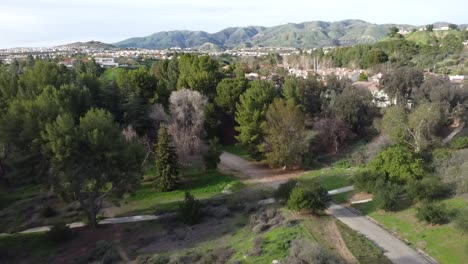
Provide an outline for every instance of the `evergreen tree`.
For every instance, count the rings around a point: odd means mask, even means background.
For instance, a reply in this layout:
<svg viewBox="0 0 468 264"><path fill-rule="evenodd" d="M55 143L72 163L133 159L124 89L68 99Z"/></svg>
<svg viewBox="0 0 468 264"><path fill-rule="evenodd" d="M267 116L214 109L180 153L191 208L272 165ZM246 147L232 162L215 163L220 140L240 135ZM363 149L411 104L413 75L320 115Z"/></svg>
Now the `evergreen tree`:
<svg viewBox="0 0 468 264"><path fill-rule="evenodd" d="M258 147L263 141L264 135L261 126L266 120L266 112L275 95L274 88L270 82L262 81L255 81L251 83L250 88L240 96L240 102L236 104L237 108L235 119L239 125L234 129L240 133L236 138L241 144L245 146L250 154L258 158L260 155Z"/></svg>
<svg viewBox="0 0 468 264"><path fill-rule="evenodd" d="M178 170L177 157L175 149L172 144L171 137L166 127L162 126L159 130L158 135L158 140L155 151L156 157L156 188L162 191L167 191L175 189L176 185L178 182Z"/></svg>

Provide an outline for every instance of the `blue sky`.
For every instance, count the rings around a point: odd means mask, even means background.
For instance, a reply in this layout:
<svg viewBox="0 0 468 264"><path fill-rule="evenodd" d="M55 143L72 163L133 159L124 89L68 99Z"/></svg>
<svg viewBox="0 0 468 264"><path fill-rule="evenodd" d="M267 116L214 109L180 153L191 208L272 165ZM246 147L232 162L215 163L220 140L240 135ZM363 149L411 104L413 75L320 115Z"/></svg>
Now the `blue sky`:
<svg viewBox="0 0 468 264"><path fill-rule="evenodd" d="M393 23L422 25L434 22L445 21L459 24L468 23L468 0L447 0L443 1L421 0L389 0L385 1L367 0L328 0L324 1L310 0L256 0L232 0L228 1L192 0L68 0L0 0L0 48L23 46L49 46L78 41L98 40L111 43L131 37L148 35L155 32L179 29L200 30L215 32L227 27L252 25L271 26L291 22L295 23L314 20L335 21L346 19L360 19L374 23Z"/></svg>

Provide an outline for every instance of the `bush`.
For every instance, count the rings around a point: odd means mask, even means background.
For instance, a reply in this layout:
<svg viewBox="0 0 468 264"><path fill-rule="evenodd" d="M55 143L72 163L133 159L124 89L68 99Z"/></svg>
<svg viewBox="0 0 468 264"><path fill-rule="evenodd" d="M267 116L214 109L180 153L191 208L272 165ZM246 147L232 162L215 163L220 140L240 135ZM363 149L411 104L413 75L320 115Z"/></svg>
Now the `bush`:
<svg viewBox="0 0 468 264"><path fill-rule="evenodd" d="M449 209L447 209L445 205L440 203L435 203L432 202L424 204L417 208L417 212L416 214L417 218L421 221L425 221L429 223L436 224L444 224L449 222L452 214Z"/></svg>
<svg viewBox="0 0 468 264"><path fill-rule="evenodd" d="M57 223L52 226L51 230L47 233L47 235L51 241L58 242L63 242L68 240L72 238L73 237L73 233L71 229L64 223Z"/></svg>
<svg viewBox="0 0 468 264"><path fill-rule="evenodd" d="M355 174L352 179L353 184L356 189L364 191L370 193L374 190L376 182L378 178L377 174L369 172L371 171L366 170L364 172L358 173Z"/></svg>
<svg viewBox="0 0 468 264"><path fill-rule="evenodd" d="M56 213L55 209L48 205L44 205L41 209L40 212L41 216L45 218L53 217L53 216L57 215L57 211Z"/></svg>
<svg viewBox="0 0 468 264"><path fill-rule="evenodd" d="M323 264L337 264L342 263L338 256L331 254L330 252L323 248L315 242L308 239L302 238L297 238L291 242L291 246L289 250L289 255L284 263L293 264L302 264L306 263Z"/></svg>
<svg viewBox="0 0 468 264"><path fill-rule="evenodd" d="M204 164L207 171L212 171L216 170L218 165L220 162L220 156L222 153L222 147L220 143L218 138L215 138L211 140L210 139L208 149L206 153L203 157Z"/></svg>
<svg viewBox="0 0 468 264"><path fill-rule="evenodd" d="M273 197L274 195L275 200L287 202L290 196L292 191L297 184L297 180L293 179L291 179L286 182L279 185L278 189L275 191Z"/></svg>
<svg viewBox="0 0 468 264"><path fill-rule="evenodd" d="M334 164L333 163L334 167L339 168L350 168L352 165L350 161L348 160L343 160L336 162Z"/></svg>
<svg viewBox="0 0 468 264"><path fill-rule="evenodd" d="M399 203L399 199L401 192L402 187L397 184L381 179L380 179L375 183L374 199L378 207L378 208L382 209L386 211L395 211Z"/></svg>
<svg viewBox="0 0 468 264"><path fill-rule="evenodd" d="M201 206L200 202L193 197L189 192L186 192L184 201L179 204L179 217L181 218L182 222L186 224L191 225L198 223L202 217Z"/></svg>
<svg viewBox="0 0 468 264"><path fill-rule="evenodd" d="M450 147L453 149L461 149L468 148L468 136L464 137L460 137L452 140L451 144L450 142Z"/></svg>
<svg viewBox="0 0 468 264"><path fill-rule="evenodd" d="M463 208L458 211L455 219L455 223L458 228L462 231L466 233L468 233L468 208Z"/></svg>
<svg viewBox="0 0 468 264"><path fill-rule="evenodd" d="M310 210L315 213L322 210L326 209L330 200L328 193L324 188L317 184L311 189L308 189L301 186L297 186L292 190L291 194L287 203L288 208L292 210L298 211L305 210Z"/></svg>
<svg viewBox="0 0 468 264"><path fill-rule="evenodd" d="M426 177L421 180L417 181L412 181L407 184L406 189L408 195L412 200L419 201L425 200L430 201L446 197L451 195L452 191L448 184L444 183L437 177L433 176L429 177Z"/></svg>

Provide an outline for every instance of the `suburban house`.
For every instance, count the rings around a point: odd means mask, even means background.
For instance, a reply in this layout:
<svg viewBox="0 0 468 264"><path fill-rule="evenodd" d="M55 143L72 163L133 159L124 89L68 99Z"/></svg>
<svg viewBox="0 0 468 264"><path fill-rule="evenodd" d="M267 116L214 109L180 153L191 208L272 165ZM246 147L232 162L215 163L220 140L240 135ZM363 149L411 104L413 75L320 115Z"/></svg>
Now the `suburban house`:
<svg viewBox="0 0 468 264"><path fill-rule="evenodd" d="M367 90L371 92L374 98L374 102L376 106L381 108L390 106L391 105L396 104L396 99L391 100L389 97L383 90L379 89L378 85L380 85L376 82L370 81L366 82L362 82L358 81L353 83L353 86L358 89L363 89Z"/></svg>
<svg viewBox="0 0 468 264"><path fill-rule="evenodd" d="M118 67L119 65L120 64L116 63L114 58L94 58L95 62L100 65L104 67Z"/></svg>

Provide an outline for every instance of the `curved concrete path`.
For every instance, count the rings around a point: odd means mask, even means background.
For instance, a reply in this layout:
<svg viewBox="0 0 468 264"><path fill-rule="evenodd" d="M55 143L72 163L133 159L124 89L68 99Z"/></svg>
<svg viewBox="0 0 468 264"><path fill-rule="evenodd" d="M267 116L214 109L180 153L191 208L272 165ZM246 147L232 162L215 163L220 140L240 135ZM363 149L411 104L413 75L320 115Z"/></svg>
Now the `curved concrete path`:
<svg viewBox="0 0 468 264"><path fill-rule="evenodd" d="M366 217L355 213L346 207L332 203L328 210L329 213L354 230L366 236L382 249L384 253L393 263L400 264L428 264L433 263L384 229L373 222ZM220 169L243 174L243 178L249 182L266 183L275 182L274 187L290 178L298 175L297 173L293 175L283 171L282 173L278 175L278 170L274 169L270 169L257 163L248 161L230 153L224 152L221 157ZM353 190L354 186L349 186L338 189L329 191L330 195L346 192ZM271 203L271 201L265 199L265 203ZM280 177L284 175L289 175L286 177Z"/></svg>

